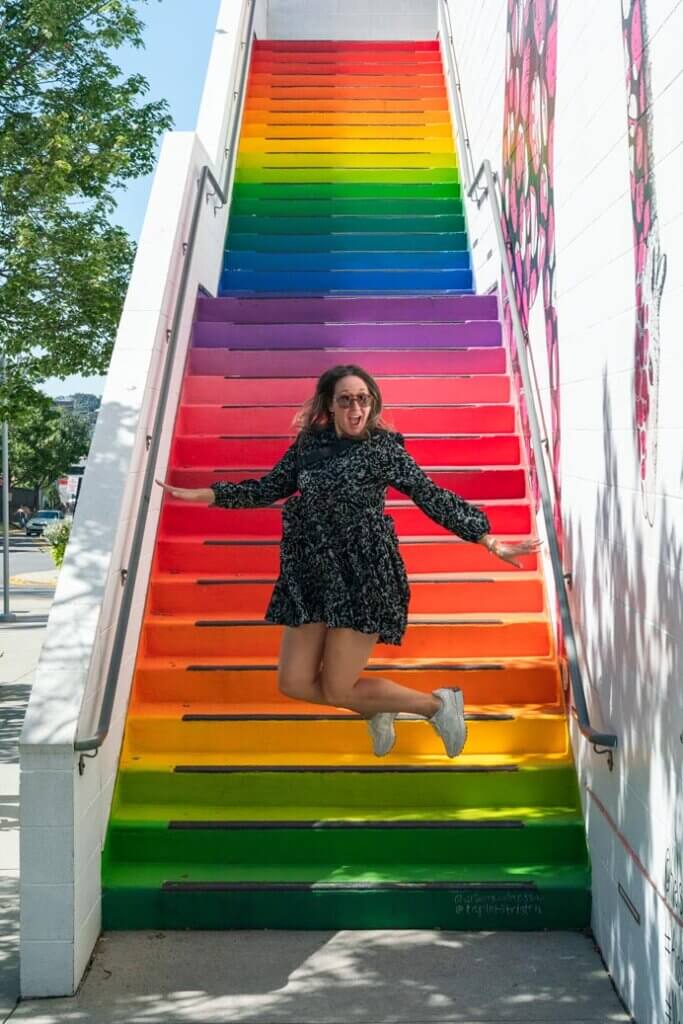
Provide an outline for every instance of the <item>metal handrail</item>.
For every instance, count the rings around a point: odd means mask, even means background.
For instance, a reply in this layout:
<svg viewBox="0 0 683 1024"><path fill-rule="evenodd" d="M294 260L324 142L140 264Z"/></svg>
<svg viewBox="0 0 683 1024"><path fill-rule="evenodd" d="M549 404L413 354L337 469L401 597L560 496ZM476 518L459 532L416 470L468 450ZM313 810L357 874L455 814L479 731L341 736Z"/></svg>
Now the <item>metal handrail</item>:
<svg viewBox="0 0 683 1024"><path fill-rule="evenodd" d="M236 142L251 44L256 0L246 0L249 11L241 44L242 48L239 86L233 93L233 114L229 141L224 154L227 159L223 184L219 183L208 164L202 167L187 240L183 247L184 261L168 337L167 348L152 432L148 439L147 458L142 489L129 556L127 568L121 570L123 592L113 639L102 700L95 734L74 740L74 750L80 753L79 774L84 772L84 757L94 757L108 735L111 722L123 652L127 632L154 481L170 385L179 339L180 329L202 206L215 196L219 200L214 209L219 209L227 203L231 175L236 158ZM207 192L207 183L212 190Z"/></svg>
<svg viewBox="0 0 683 1024"><path fill-rule="evenodd" d="M469 164L474 168L469 137L466 133L466 124L447 0L440 0L449 25L449 33L447 51L450 71L453 75L454 87L452 91L458 136L465 151L461 163L468 186L468 194L480 207L488 196L490 205L503 276L505 282L530 428L540 492L543 515L547 533L550 558L559 606L569 673L574 701L574 712L580 732L593 746L597 753L607 753L610 770L613 762L612 751L619 745L616 734L601 731L591 726L578 657L576 639L560 552L537 409L529 369L524 333L516 300L511 266L503 232L502 212L496 188L496 177L488 159L483 160L475 174L471 172ZM479 186L483 178L484 187Z"/></svg>

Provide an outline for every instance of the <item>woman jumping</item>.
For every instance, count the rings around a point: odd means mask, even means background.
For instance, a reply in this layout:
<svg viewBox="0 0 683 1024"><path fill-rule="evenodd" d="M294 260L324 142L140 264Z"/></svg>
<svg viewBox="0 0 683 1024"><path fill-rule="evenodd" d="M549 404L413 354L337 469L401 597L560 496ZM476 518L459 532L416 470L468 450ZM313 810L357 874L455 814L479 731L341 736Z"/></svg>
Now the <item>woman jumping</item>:
<svg viewBox="0 0 683 1024"><path fill-rule="evenodd" d="M290 698L351 710L366 718L376 756L387 755L395 743L395 719L400 712L426 717L439 735L450 758L463 750L467 735L462 690L445 687L425 694L383 678L361 676L376 642L400 645L406 626L410 591L393 521L383 510L388 485L408 495L432 520L469 542L479 543L501 559L521 568L516 557L536 551L542 542L535 540L502 543L491 536L487 515L452 492L435 484L406 452L402 435L388 429L382 418L382 397L376 381L363 369L354 365L341 365L322 373L313 396L298 416L299 435L273 469L260 479L215 483L209 488L180 488L157 481L174 498L230 508L266 507L285 497L279 574L264 620L285 626L280 655L278 679L279 690Z"/></svg>

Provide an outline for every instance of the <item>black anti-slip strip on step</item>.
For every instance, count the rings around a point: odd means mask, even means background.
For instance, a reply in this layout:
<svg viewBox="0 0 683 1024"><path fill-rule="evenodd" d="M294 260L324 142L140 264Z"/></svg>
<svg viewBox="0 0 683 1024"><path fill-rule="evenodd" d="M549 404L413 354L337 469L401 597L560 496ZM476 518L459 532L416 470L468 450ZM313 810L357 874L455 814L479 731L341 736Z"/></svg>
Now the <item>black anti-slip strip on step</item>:
<svg viewBox="0 0 683 1024"><path fill-rule="evenodd" d="M246 584L259 584L271 586L275 584L275 578L251 578L242 577L238 578L217 578L213 579L201 578L190 581L196 585L203 586L238 586ZM437 576L420 576L418 580L413 573L409 577L409 582L416 583L482 584L493 584L497 581L493 578L463 577L443 579Z"/></svg>
<svg viewBox="0 0 683 1024"><path fill-rule="evenodd" d="M240 821L207 821L175 820L168 823L168 830L191 831L294 830L310 831L315 830L384 830L388 829L405 830L431 829L435 830L512 829L525 829L525 823L519 819L483 819L479 821L443 821L435 820L417 821L386 821L380 820L364 821L337 819L333 820L307 821L296 820L286 821Z"/></svg>
<svg viewBox="0 0 683 1024"><path fill-rule="evenodd" d="M228 547L251 546L259 546L280 547L280 540L274 537L270 539L260 540L256 538L247 540L241 539L208 539L201 542L204 546L224 546ZM420 536L402 538L403 543L418 544L449 544L462 544L467 543L457 537L435 535L430 537ZM447 466L432 466L426 467L425 472L450 472L454 468ZM215 473L234 472L236 468L219 468L214 470ZM466 473L470 470L461 470Z"/></svg>
<svg viewBox="0 0 683 1024"><path fill-rule="evenodd" d="M442 404L437 406L424 404L409 403L401 403L391 402L392 409L400 408L405 409L436 409L440 411L456 408L477 408L482 406L501 405L510 406L511 403L502 401L498 402L492 402L450 403L446 405ZM297 403L291 403L265 404L259 404L256 408L260 409L267 408L292 408ZM222 404L214 407L224 409L239 409L243 410L255 407L233 404ZM213 403L186 403L186 405L203 404L211 405ZM207 323L213 323L213 321L204 321ZM245 326L243 325L233 325L236 326Z"/></svg>
<svg viewBox="0 0 683 1024"><path fill-rule="evenodd" d="M277 375L267 378L242 376L238 378L233 375L225 374L222 379L232 381L239 379L249 381L280 380L286 380L299 379L288 376ZM421 375L415 374L412 376L427 376L440 379L459 380L474 378L474 374L459 373L455 374L437 373L430 373ZM404 374L377 374L374 379L381 381L398 379L401 380L408 376ZM504 374L493 374L490 376L504 376Z"/></svg>
<svg viewBox="0 0 683 1024"><path fill-rule="evenodd" d="M238 892L242 891L263 892L307 892L328 891L333 892L360 891L376 892L405 890L410 891L487 892L537 892L537 885L532 882L480 882L476 883L460 882L386 882L379 883L367 882L293 882L289 883L259 882L177 882L169 881L162 883L161 890L169 892Z"/></svg>
<svg viewBox="0 0 683 1024"><path fill-rule="evenodd" d="M433 377L440 380L459 381L471 381L475 374L426 374L413 374L414 377ZM281 374L275 374L271 377L240 377L239 379L244 381L261 381L265 380L274 381L284 381L299 380L301 376L293 377L291 376L285 377ZM379 381L392 380L406 380L410 379L403 374L378 374L375 379ZM238 379L228 374L223 374L223 381L233 381ZM491 374L488 376L497 377L504 377L504 374ZM203 377L209 377L214 376L211 374L202 374ZM255 233L247 231L243 231L244 234ZM311 378L316 375L311 374ZM366 233L375 233L372 231Z"/></svg>
<svg viewBox="0 0 683 1024"><path fill-rule="evenodd" d="M366 666L363 672L381 672L390 671L394 672L423 671L431 670L438 671L472 672L477 671L503 671L505 666L501 664L484 664L460 665L432 663L418 663L410 665L396 665L389 663ZM255 665L251 664L245 665L237 663L225 665L204 665L200 664L187 666L185 672L233 672L268 671L277 672L277 666L272 664Z"/></svg>
<svg viewBox="0 0 683 1024"><path fill-rule="evenodd" d="M413 620L409 619L409 624L422 626L429 625L445 626L450 625L503 625L503 620L493 618L476 620L471 619L446 618L433 620L425 619ZM268 624L261 620L251 620L198 620L194 622L194 626L200 628L219 628L240 626L261 627Z"/></svg>
<svg viewBox="0 0 683 1024"><path fill-rule="evenodd" d="M204 774L234 774L238 773L279 774L307 773L326 774L478 774L513 773L519 770L519 765L486 766L488 765L470 766L452 765L418 766L400 765L388 766L376 766L370 765L348 766L244 765L175 765L173 771L177 773Z"/></svg>
<svg viewBox="0 0 683 1024"><path fill-rule="evenodd" d="M226 540L208 539L201 542L205 546L227 546L231 547L248 546L280 546L280 541L275 539L269 540L260 540L255 538L248 540ZM233 470L224 470L216 469L215 473L226 472L230 472Z"/></svg>
<svg viewBox="0 0 683 1024"><path fill-rule="evenodd" d="M445 440L452 440L456 439L469 440L500 436L500 434L456 433L405 433L402 435L408 439ZM228 441L279 440L290 440L293 435L260 435L256 438L252 435L240 435L231 434L227 435L216 435L215 439ZM245 349L231 348L231 351L254 351L251 349ZM218 471L235 471L221 466ZM183 436L190 437L197 435L189 434Z"/></svg>
<svg viewBox="0 0 683 1024"><path fill-rule="evenodd" d="M243 714L217 713L187 713L182 715L181 722L232 722L267 721L271 722L288 721L323 721L351 723L356 723L364 721L363 717L355 715L307 714L296 713L274 714L261 713ZM512 721L516 718L513 714L498 713L465 713L465 719L469 721ZM424 721L424 716L416 716L409 718L399 719L399 722L416 721Z"/></svg>

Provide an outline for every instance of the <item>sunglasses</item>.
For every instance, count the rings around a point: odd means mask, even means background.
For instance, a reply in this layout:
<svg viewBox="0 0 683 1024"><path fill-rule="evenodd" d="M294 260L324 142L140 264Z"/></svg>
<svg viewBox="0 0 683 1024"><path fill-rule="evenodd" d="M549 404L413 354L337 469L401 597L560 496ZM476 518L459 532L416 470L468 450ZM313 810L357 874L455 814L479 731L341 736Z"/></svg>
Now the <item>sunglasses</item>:
<svg viewBox="0 0 683 1024"><path fill-rule="evenodd" d="M354 396L343 394L334 397L334 401L343 409L348 409L356 402L361 409L367 408L372 403L372 398L370 394L365 393Z"/></svg>

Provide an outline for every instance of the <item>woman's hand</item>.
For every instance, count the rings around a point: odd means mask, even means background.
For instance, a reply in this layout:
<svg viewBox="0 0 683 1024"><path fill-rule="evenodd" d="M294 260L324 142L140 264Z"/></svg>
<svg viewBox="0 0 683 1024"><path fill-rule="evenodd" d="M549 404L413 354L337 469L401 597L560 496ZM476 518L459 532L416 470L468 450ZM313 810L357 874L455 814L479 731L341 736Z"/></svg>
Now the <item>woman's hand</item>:
<svg viewBox="0 0 683 1024"><path fill-rule="evenodd" d="M542 541L538 539L534 540L530 539L518 541L499 541L489 535L486 535L479 541L492 553L502 560L507 562L521 569L523 564L518 560L519 556L533 553L539 550L542 545Z"/></svg>
<svg viewBox="0 0 683 1024"><path fill-rule="evenodd" d="M163 482L158 479L154 481L162 488L165 493L174 498L191 502L200 502L206 504L212 504L214 501L214 492L209 488L183 488L170 485Z"/></svg>

